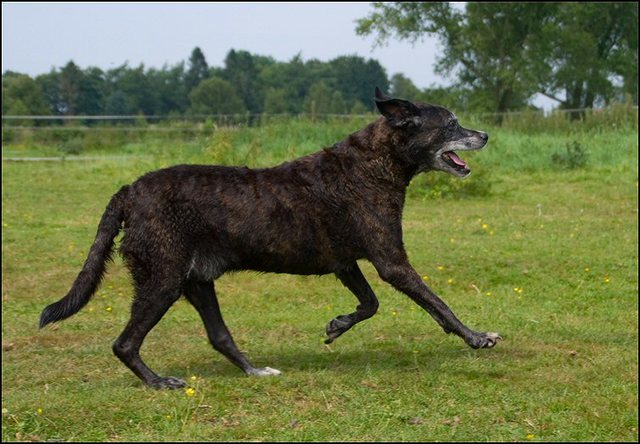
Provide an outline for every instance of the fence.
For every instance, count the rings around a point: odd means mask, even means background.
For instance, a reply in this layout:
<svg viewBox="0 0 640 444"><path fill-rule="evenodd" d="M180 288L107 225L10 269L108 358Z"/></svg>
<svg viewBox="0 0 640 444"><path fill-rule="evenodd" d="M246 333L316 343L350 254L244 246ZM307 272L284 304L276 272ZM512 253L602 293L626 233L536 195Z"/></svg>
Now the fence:
<svg viewBox="0 0 640 444"><path fill-rule="evenodd" d="M13 144L46 144L58 146L59 150L66 154L77 154L87 145L98 148L108 145L113 146L142 140L148 137L176 140L187 140L210 135L221 127L254 127L271 124L290 124L294 122L321 123L354 122L354 126L361 126L379 117L374 114L249 114L219 115L155 116L133 115L117 116L113 115L93 116L18 116L12 115L2 116L3 123L2 138L3 147ZM503 113L458 113L463 126L487 128L498 126L525 132L554 131L609 127L637 129L638 117L638 107L627 102L615 104L606 108L559 110L546 114L539 110L531 110Z"/></svg>
<svg viewBox="0 0 640 444"><path fill-rule="evenodd" d="M251 126L258 124L270 123L274 120L295 119L325 120L340 119L358 119L371 118L375 114L322 114L318 113L310 114L306 113L254 114L240 114L177 115L151 116L141 115L84 115L68 116L58 115L54 116L2 115L3 124L31 129L74 122L79 122L88 126L96 122L125 123L123 124L145 126L152 122L158 123L177 122L198 122L202 123L211 122L222 126L244 124ZM500 121L526 116L536 116L542 118L549 118L555 116L562 116L572 118L583 117L588 114L595 115L609 113L613 110L622 108L627 111L633 111L637 115L638 106L627 103L620 103L604 108L555 109L550 112L536 109L530 110L489 113L468 113L462 112L458 114L477 121L487 120ZM36 126L30 126L22 124L24 122L42 122ZM163 129L155 127L151 130Z"/></svg>

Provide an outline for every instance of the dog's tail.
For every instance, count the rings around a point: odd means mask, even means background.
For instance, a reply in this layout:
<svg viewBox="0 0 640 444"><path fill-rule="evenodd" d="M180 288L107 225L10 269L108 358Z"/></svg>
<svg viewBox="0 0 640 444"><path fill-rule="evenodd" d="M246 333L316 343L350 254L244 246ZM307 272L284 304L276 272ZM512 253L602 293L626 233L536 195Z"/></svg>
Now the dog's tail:
<svg viewBox="0 0 640 444"><path fill-rule="evenodd" d="M49 323L65 319L76 313L87 304L99 285L105 272L106 264L111 258L115 238L119 233L124 217L124 202L129 190L129 186L123 186L111 199L100 221L96 237L83 267L67 295L58 301L46 307L41 314L39 326L42 328Z"/></svg>

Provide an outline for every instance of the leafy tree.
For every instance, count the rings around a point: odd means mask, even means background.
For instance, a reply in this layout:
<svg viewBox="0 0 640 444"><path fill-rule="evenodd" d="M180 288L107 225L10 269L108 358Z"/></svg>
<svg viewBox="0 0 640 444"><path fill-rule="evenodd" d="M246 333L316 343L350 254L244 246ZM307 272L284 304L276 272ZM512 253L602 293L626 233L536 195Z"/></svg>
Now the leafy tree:
<svg viewBox="0 0 640 444"><path fill-rule="evenodd" d="M329 112L333 114L347 114L347 108L346 103L340 91L335 90L331 95L331 99Z"/></svg>
<svg viewBox="0 0 640 444"><path fill-rule="evenodd" d="M204 55L199 47L195 47L192 52L189 59L189 66L184 79L186 90L188 92L192 91L201 81L209 77L209 68Z"/></svg>
<svg viewBox="0 0 640 444"><path fill-rule="evenodd" d="M90 67L82 72L82 76L80 82L80 88L77 108L76 113L85 115L99 115L104 112L105 94L105 87L104 74L102 70L96 67Z"/></svg>
<svg viewBox="0 0 640 444"><path fill-rule="evenodd" d="M541 80L542 93L559 101L564 108L578 108L593 107L596 102L606 103L617 96L617 92L629 94L637 105L637 78L638 54L637 49L638 3L600 3L590 2L588 3L564 3L559 6L556 15L550 25L545 30L545 38L551 43L547 62L552 72L550 76ZM617 77L622 81L617 88L613 80ZM559 92L564 92L565 99L557 96Z"/></svg>
<svg viewBox="0 0 640 444"><path fill-rule="evenodd" d="M340 91L347 105L352 107L356 100L366 104L372 103L373 93L376 86L386 91L389 87L389 82L385 69L376 61L372 59L366 60L359 56L342 56L334 59L329 62L331 73L334 79L336 89Z"/></svg>
<svg viewBox="0 0 640 444"><path fill-rule="evenodd" d="M41 89L43 93L44 99L51 114L59 115L60 111L58 107L60 102L59 73L54 67L49 73L37 76L35 80L38 85Z"/></svg>
<svg viewBox="0 0 640 444"><path fill-rule="evenodd" d="M416 100L421 94L420 90L415 86L411 80L401 73L398 73L393 75L391 79L390 92L392 96L412 100Z"/></svg>
<svg viewBox="0 0 640 444"><path fill-rule="evenodd" d="M283 90L287 106L287 112L292 113L298 113L303 112L305 98L313 81L308 75L308 71L299 53L292 58L290 62L278 62L265 66L260 73L260 82L267 90L271 88Z"/></svg>
<svg viewBox="0 0 640 444"><path fill-rule="evenodd" d="M191 102L190 112L193 114L238 114L245 113L247 110L242 101L238 96L231 83L223 79L212 77L201 82L189 95Z"/></svg>
<svg viewBox="0 0 640 444"><path fill-rule="evenodd" d="M305 112L306 112L312 115L321 114L326 114L331 112L331 91L323 80L312 84L305 100Z"/></svg>
<svg viewBox="0 0 640 444"><path fill-rule="evenodd" d="M436 65L436 72L445 75L455 74L459 81L453 86L468 93L469 102L487 110L500 112L525 107L534 93L541 92L562 102L567 107L591 107L598 97L605 102L614 96L613 77L622 78L622 90L632 95L637 104L637 3L467 3L464 11L445 3L394 3L374 3L375 12L358 21L357 32L364 35L375 33L377 45L394 36L414 42L425 35L437 35L442 42L444 50ZM563 91L567 99L559 98L556 94Z"/></svg>
<svg viewBox="0 0 640 444"><path fill-rule="evenodd" d="M59 103L57 104L57 108L60 113L66 115L77 115L80 108L80 104L82 89L83 74L79 67L72 61L69 61L62 69L58 78L59 80Z"/></svg>
<svg viewBox="0 0 640 444"><path fill-rule="evenodd" d="M2 115L50 115L50 110L45 100L43 92L39 84L27 75L8 71L2 77Z"/></svg>
<svg viewBox="0 0 640 444"><path fill-rule="evenodd" d="M366 107L362 102L358 101L356 101L352 107L350 111L351 114L358 115L364 114L368 113L372 111L372 109Z"/></svg>
<svg viewBox="0 0 640 444"><path fill-rule="evenodd" d="M105 112L109 115L120 116L131 115L133 112L129 105L129 102L125 93L119 90L115 90L108 97L106 101L105 108Z"/></svg>
<svg viewBox="0 0 640 444"><path fill-rule="evenodd" d="M272 58L263 56L253 55L247 51L240 51L230 50L227 55L224 62L225 66L222 72L222 78L229 81L243 101L246 108L252 113L261 113L264 102L265 87L260 81L260 73L264 68L273 64L274 62Z"/></svg>
<svg viewBox="0 0 640 444"><path fill-rule="evenodd" d="M125 62L124 64L107 72L105 77L111 94L118 91L125 96L127 102L126 107L130 113L135 114L141 113L145 115L155 115L158 101L157 96L145 72L143 63L136 68L129 68Z"/></svg>
<svg viewBox="0 0 640 444"><path fill-rule="evenodd" d="M275 88L271 87L266 91L263 112L269 114L284 114L289 112L285 90L282 88Z"/></svg>
<svg viewBox="0 0 640 444"><path fill-rule="evenodd" d="M35 80L42 92L50 112L57 115L98 115L104 112L106 86L104 73L99 68L91 67L83 71L71 60L59 71L53 69L47 74L39 75Z"/></svg>
<svg viewBox="0 0 640 444"><path fill-rule="evenodd" d="M167 115L173 113L184 113L189 106L189 100L187 92L186 77L183 61L171 67L165 65L161 70L153 69L149 69L146 74L149 80L150 86L157 97L157 104L156 115Z"/></svg>

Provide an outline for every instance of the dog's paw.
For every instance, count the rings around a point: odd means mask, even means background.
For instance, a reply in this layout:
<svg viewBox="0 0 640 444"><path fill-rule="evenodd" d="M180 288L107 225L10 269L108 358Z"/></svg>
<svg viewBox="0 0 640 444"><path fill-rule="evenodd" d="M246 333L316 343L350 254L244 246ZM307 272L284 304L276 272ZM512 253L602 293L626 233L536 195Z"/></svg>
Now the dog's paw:
<svg viewBox="0 0 640 444"><path fill-rule="evenodd" d="M150 387L157 389L177 389L186 387L186 382L180 379L172 377L160 377L148 383Z"/></svg>
<svg viewBox="0 0 640 444"><path fill-rule="evenodd" d="M485 333L475 333L464 341L471 347L475 349L484 348L490 348L494 347L497 343L503 339L498 333L490 332Z"/></svg>
<svg viewBox="0 0 640 444"><path fill-rule="evenodd" d="M269 367L265 367L263 368L253 368L247 371L247 375L254 376L264 377L265 376L276 376L281 374L282 372L276 369L271 368Z"/></svg>
<svg viewBox="0 0 640 444"><path fill-rule="evenodd" d="M329 322L326 328L326 335L329 337L324 341L326 345L331 343L338 337L348 330L353 324L350 317L347 315L340 315Z"/></svg>

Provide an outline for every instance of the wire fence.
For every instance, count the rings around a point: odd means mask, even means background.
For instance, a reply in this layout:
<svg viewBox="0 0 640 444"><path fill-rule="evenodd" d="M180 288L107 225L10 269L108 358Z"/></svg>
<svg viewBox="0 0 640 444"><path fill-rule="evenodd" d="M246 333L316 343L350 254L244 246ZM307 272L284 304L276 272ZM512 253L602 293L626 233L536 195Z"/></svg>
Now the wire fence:
<svg viewBox="0 0 640 444"><path fill-rule="evenodd" d="M378 114L296 114L283 113L279 114L218 114L196 115L76 115L56 116L2 115L2 148L3 160L30 160L35 159L19 158L14 152L22 147L52 147L64 157L70 155L78 156L86 150L100 152L104 149L147 140L176 141L191 141L214 135L218 130L229 128L258 127L271 124L297 125L298 131L306 132L304 125L324 123L342 125L347 130L364 125L378 118ZM546 114L541 110L528 110L503 113L459 113L461 122L465 126L485 129L497 126L527 132L547 132L597 128L628 128L637 131L638 117L638 106L628 102L597 109L558 109Z"/></svg>
<svg viewBox="0 0 640 444"><path fill-rule="evenodd" d="M353 114L321 113L277 113L273 114L263 113L244 113L242 114L217 114L177 115L173 114L167 115L146 115L142 114L132 115L3 115L1 120L6 121L24 120L61 122L66 121L129 121L133 122L148 121L204 121L208 120L221 121L240 121L244 120L255 121L272 118L304 118L311 119L315 118L324 119L338 118L342 119L371 117L375 113ZM546 111L542 109L529 109L518 111L495 112L491 113L483 112L459 113L464 115L479 118L516 116L526 114L538 114L546 117L552 114L579 114L587 112L606 112L608 107L603 108L586 108L564 109L557 108L550 111ZM628 106L637 110L637 105Z"/></svg>
<svg viewBox="0 0 640 444"><path fill-rule="evenodd" d="M137 114L133 115L2 115L3 125L26 130L45 130L49 127L62 128L70 125L74 131L83 126L92 130L99 127L97 123L104 123L99 129L106 130L112 130L106 124L122 126L138 127L140 131L174 131L170 124L205 123L211 123L219 126L234 125L244 125L253 126L290 119L319 121L330 120L358 120L369 119L378 117L375 113L359 114L305 113L289 113L267 114L244 113L244 114L150 115ZM549 118L555 116L565 116L573 119L588 114L602 114L610 112L613 107L597 108L555 109L549 111L538 109L530 109L519 111L484 113L458 113L469 119L479 121L484 121L488 120L498 122L523 116L543 118ZM638 105L620 104L628 110L633 110L637 116ZM168 124L169 129L159 124Z"/></svg>

